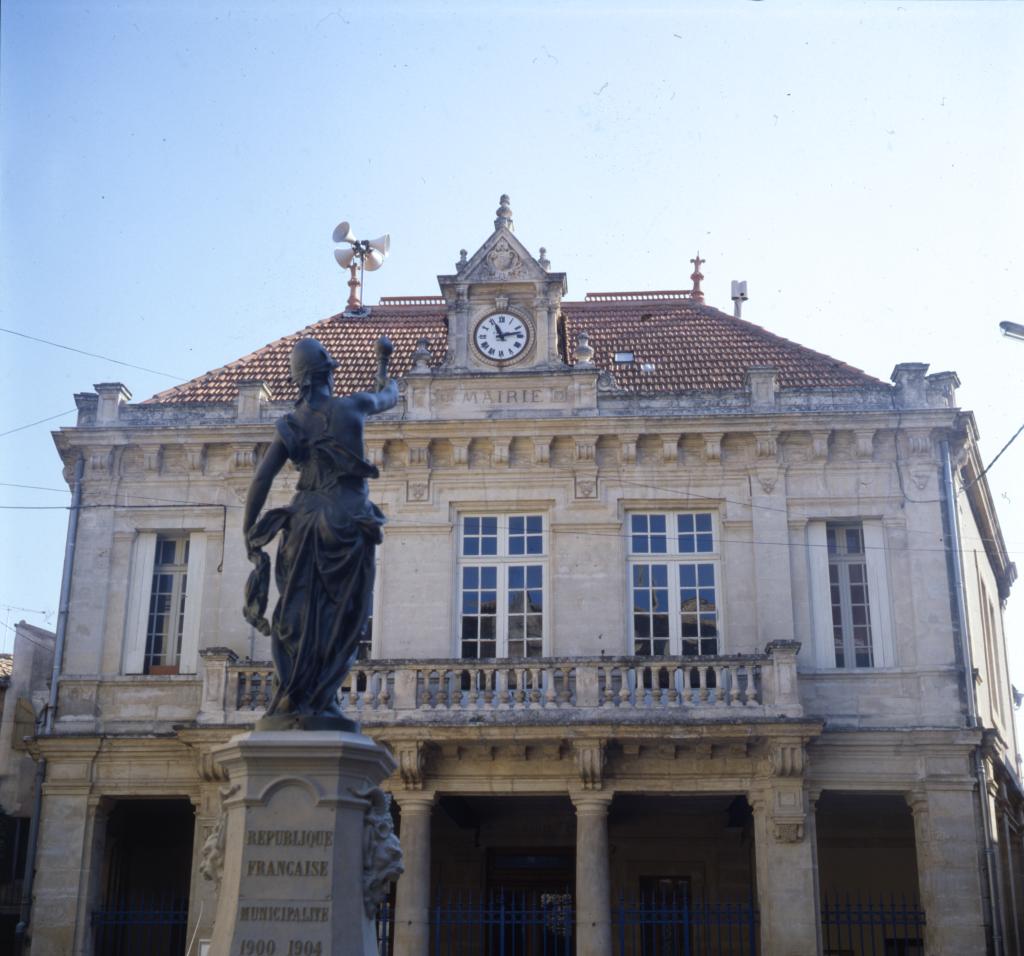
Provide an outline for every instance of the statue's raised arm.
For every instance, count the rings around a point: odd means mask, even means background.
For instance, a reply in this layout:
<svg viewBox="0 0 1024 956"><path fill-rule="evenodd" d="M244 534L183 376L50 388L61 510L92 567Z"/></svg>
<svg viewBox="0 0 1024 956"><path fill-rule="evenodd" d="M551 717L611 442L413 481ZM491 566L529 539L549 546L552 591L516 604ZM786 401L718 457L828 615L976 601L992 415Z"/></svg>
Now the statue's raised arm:
<svg viewBox="0 0 1024 956"><path fill-rule="evenodd" d="M385 336L378 341L376 390L343 397L333 397L333 373L337 365L318 341L304 338L295 345L291 358L291 375L301 394L294 410L276 422L276 435L255 474L246 500L243 521L247 552L255 567L246 585L245 618L270 637L278 682L263 725L277 727L350 729L355 726L343 718L337 704L337 691L354 658L369 616L373 591L375 546L381 542L384 515L368 498L367 478L378 478L378 470L363 458L363 430L366 416L386 411L398 402L397 384L386 373L393 346ZM275 476L289 459L300 470L297 491L289 506L261 513ZM279 596L270 624L265 620L270 569L269 558L262 549L276 535L280 535L274 572Z"/></svg>

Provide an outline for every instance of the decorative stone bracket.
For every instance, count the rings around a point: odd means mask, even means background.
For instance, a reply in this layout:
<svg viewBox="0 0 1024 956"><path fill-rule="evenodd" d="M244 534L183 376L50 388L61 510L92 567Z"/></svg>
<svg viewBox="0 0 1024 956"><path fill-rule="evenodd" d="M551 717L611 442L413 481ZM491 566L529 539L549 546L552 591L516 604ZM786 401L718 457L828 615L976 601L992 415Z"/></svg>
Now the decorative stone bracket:
<svg viewBox="0 0 1024 956"><path fill-rule="evenodd" d="M575 761L582 785L584 790L601 790L603 786L603 773L606 757L606 740L602 739L574 741L573 746Z"/></svg>

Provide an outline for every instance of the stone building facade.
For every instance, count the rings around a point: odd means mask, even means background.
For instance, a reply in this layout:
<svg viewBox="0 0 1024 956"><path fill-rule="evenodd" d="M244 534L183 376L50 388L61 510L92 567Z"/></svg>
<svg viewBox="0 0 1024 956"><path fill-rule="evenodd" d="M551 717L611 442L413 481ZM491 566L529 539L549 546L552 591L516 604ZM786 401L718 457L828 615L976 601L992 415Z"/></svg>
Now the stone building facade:
<svg viewBox="0 0 1024 956"><path fill-rule="evenodd" d="M901 363L887 383L705 304L698 257L690 290L567 295L567 278L521 244L504 197L490 238L439 280L440 295L398 299L327 319L137 405L119 382L78 395L79 422L54 434L68 476L84 460L83 500L54 732L33 745L47 762L31 928L32 956L98 953L102 914L166 891L177 895L188 940L210 937L216 890L196 864L217 820L223 786L211 753L258 716L270 693L269 642L244 623L239 608L248 567L241 537L241 507L255 464L296 394L287 379L288 352L299 335L315 335L339 361L339 391L370 387L377 335L393 338L400 405L367 425L366 457L382 471L371 492L388 516L370 630L341 704L393 750L400 768L390 782L407 862L394 902L394 955L430 953L441 905L454 894L529 891L564 904L571 927L547 926L583 956L677 951L637 910L670 896L704 911L744 913L756 952L772 956L861 951L832 935L836 900L900 900L917 914L902 929L874 923L866 930L879 953L1021 953L1021 792L1001 610L1014 577L978 457L974 417L956 406L956 375ZM276 484L270 504L286 504L295 480L291 471Z"/></svg>

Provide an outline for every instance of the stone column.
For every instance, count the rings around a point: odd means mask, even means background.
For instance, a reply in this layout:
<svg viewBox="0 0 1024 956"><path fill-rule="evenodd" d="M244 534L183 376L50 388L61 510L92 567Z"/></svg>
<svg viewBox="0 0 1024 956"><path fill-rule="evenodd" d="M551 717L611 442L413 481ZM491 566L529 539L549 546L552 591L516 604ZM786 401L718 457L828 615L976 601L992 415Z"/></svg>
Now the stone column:
<svg viewBox="0 0 1024 956"><path fill-rule="evenodd" d="M931 956L986 952L985 913L979 864L980 831L977 815L977 797L971 786L966 783L960 786L932 787L908 794L906 799L913 813L918 873L922 906L925 912L925 951Z"/></svg>
<svg viewBox="0 0 1024 956"><path fill-rule="evenodd" d="M613 794L602 792L585 792L572 796L577 816L576 859L576 953L580 956L611 956L612 952L608 829L607 824L608 810Z"/></svg>
<svg viewBox="0 0 1024 956"><path fill-rule="evenodd" d="M394 956L425 956L429 947L429 913L431 889L431 817L435 797L432 792L412 791L393 795L401 809L400 834L404 860L404 872L397 883L396 896Z"/></svg>
<svg viewBox="0 0 1024 956"><path fill-rule="evenodd" d="M754 813L756 870L761 930L761 952L775 956L812 956L821 952L819 921L819 897L813 814L798 780L793 785L782 781L775 785L747 795Z"/></svg>

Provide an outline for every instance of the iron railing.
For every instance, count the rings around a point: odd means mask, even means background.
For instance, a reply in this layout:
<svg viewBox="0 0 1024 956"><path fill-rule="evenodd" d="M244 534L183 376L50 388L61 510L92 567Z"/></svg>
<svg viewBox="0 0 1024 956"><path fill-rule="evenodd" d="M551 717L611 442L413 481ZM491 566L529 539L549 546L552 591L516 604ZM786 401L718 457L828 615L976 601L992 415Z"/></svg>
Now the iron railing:
<svg viewBox="0 0 1024 956"><path fill-rule="evenodd" d="M759 952L759 913L753 902L695 902L684 896L642 895L634 899L621 898L612 912L612 922L615 956L756 956Z"/></svg>
<svg viewBox="0 0 1024 956"><path fill-rule="evenodd" d="M430 916L430 956L570 956L575 952L576 916L572 892L505 891L486 894L463 893L450 895L433 903ZM614 956L759 956L759 920L757 907L751 902L724 903L694 902L684 897L642 896L630 899L622 897L610 912ZM387 918L383 911L377 927ZM381 946L381 956L387 956L388 950Z"/></svg>
<svg viewBox="0 0 1024 956"><path fill-rule="evenodd" d="M94 910L92 916L94 952L103 956L184 956L186 944L188 909L188 899L172 898L150 898L141 897L105 908Z"/></svg>
<svg viewBox="0 0 1024 956"><path fill-rule="evenodd" d="M924 941L925 914L918 901L892 897L886 899L857 896L854 900L848 893L841 897L837 895L823 897L821 916L824 955L841 954L845 956L924 956Z"/></svg>
<svg viewBox="0 0 1024 956"><path fill-rule="evenodd" d="M435 902L431 910L431 956L559 956L571 956L574 952L574 910L572 894L568 892L551 893L507 890L487 894L457 893Z"/></svg>

